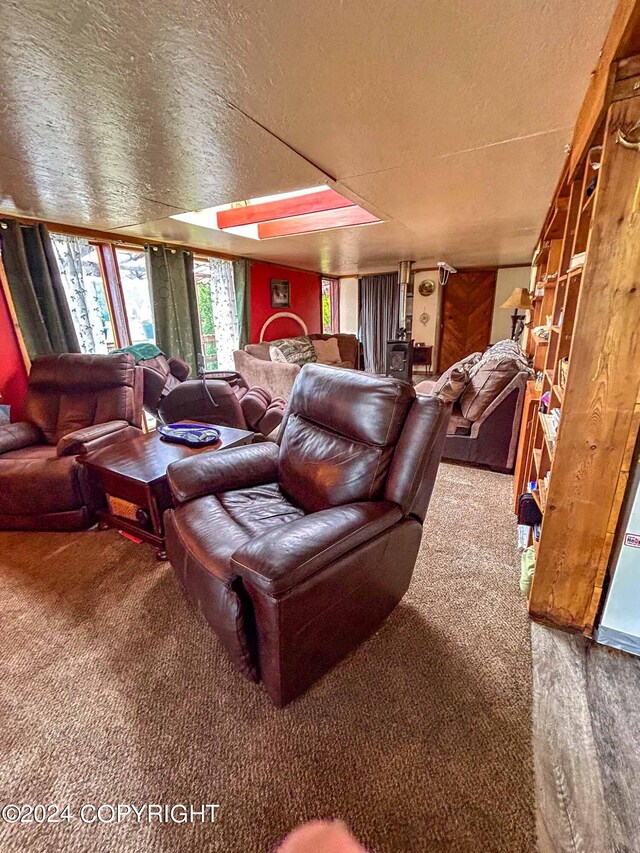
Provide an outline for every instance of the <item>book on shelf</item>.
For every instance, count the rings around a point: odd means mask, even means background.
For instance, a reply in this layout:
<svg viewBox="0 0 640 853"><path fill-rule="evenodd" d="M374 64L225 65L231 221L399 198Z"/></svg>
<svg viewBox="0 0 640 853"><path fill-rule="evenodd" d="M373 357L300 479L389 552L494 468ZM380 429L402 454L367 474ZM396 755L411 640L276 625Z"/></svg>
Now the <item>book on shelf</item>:
<svg viewBox="0 0 640 853"><path fill-rule="evenodd" d="M585 260L586 256L586 252L582 252L576 254L572 256L570 263L569 270L572 270L576 268L584 265Z"/></svg>

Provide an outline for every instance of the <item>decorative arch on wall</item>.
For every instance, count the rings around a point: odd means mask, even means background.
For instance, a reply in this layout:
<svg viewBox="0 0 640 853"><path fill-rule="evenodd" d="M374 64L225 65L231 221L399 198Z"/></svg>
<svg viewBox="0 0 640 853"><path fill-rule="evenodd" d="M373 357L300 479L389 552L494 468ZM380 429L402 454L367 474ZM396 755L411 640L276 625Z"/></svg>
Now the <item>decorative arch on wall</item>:
<svg viewBox="0 0 640 853"><path fill-rule="evenodd" d="M294 320L301 326L304 335L308 335L308 328L304 321L298 315L291 312L277 312L267 319L261 329L259 341L264 342L264 335L269 325L274 321L280 318L288 318Z"/></svg>

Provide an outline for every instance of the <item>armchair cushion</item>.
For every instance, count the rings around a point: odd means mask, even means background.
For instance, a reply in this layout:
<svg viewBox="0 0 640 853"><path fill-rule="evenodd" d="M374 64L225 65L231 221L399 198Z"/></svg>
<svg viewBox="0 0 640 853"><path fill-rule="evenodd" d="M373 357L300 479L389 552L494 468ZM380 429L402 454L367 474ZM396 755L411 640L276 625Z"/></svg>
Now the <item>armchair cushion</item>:
<svg viewBox="0 0 640 853"><path fill-rule="evenodd" d="M167 470L167 477L175 501L180 504L202 496L265 484L277 480L279 449L272 441L195 456L172 463Z"/></svg>
<svg viewBox="0 0 640 853"><path fill-rule="evenodd" d="M70 432L96 424L121 419L141 428L142 376L131 354L101 355L87 355L75 353L65 353L35 358L32 365L25 408L26 419L37 425L41 430L47 443L54 445Z"/></svg>
<svg viewBox="0 0 640 853"><path fill-rule="evenodd" d="M37 517L79 510L86 502L86 477L83 466L79 466L75 457L58 457L54 445L32 445L11 451L0 457L0 528L13 527L11 520L15 515Z"/></svg>
<svg viewBox="0 0 640 853"><path fill-rule="evenodd" d="M387 501L357 503L331 508L305 516L250 540L235 551L231 559L232 566L243 578L272 595L281 595L355 548L374 538L402 519L402 511L398 505Z"/></svg>
<svg viewBox="0 0 640 853"><path fill-rule="evenodd" d="M0 426L0 454L10 451L17 450L32 445L41 443L43 440L42 432L33 424L28 422L19 422Z"/></svg>
<svg viewBox="0 0 640 853"><path fill-rule="evenodd" d="M134 435L140 434L140 430L130 426L126 420L114 420L75 430L62 437L58 442L56 448L57 456L83 455Z"/></svg>
<svg viewBox="0 0 640 853"><path fill-rule="evenodd" d="M363 501L373 501L382 497L385 479L394 448L366 444L308 422L296 414L289 417L283 439L279 470L279 480L284 491L293 501L304 507L307 512L316 512L333 506Z"/></svg>

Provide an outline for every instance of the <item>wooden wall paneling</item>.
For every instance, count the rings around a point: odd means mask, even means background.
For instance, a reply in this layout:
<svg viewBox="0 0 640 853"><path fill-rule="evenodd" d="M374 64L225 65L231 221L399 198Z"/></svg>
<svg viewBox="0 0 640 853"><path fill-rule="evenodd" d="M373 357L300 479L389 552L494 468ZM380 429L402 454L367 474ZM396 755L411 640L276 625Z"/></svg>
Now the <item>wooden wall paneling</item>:
<svg viewBox="0 0 640 853"><path fill-rule="evenodd" d="M475 351L482 351L489 345L495 296L497 270L493 270L459 272L450 276L444 290L441 330L440 351L438 361L438 370L442 372L462 358Z"/></svg>
<svg viewBox="0 0 640 853"><path fill-rule="evenodd" d="M593 605L594 590L604 561L608 560L612 539L609 535L618 491L618 476L625 458L640 388L640 185L640 153L615 144L618 127L628 129L640 120L640 97L614 103L608 113L598 191L594 203L593 221L575 316L575 333L571 342L570 365L536 567L529 604L531 615L540 621L578 631L585 631Z"/></svg>

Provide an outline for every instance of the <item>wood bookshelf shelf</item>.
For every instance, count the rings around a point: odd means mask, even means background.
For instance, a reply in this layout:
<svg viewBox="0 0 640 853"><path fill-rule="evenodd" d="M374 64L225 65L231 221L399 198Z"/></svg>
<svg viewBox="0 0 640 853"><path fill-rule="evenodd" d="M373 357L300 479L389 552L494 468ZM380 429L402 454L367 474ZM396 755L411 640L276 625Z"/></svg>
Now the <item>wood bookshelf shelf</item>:
<svg viewBox="0 0 640 853"><path fill-rule="evenodd" d="M530 616L547 624L592 635L606 577L640 429L640 389L637 366L640 362L640 289L636 288L640 257L640 220L637 215L637 188L640 184L640 155L617 143L617 130L640 124L640 56L629 56L629 45L640 45L640 18L625 11L628 31L611 28L596 78L597 95L591 88L582 109L568 158L546 217L532 261L532 303L523 346L542 382L536 393L550 392L549 414L539 412L540 402L530 394L523 412L516 489L531 491L544 517L540 528L530 529L536 557L529 601ZM616 80L625 80L625 97L614 98ZM549 326L548 341L533 333L534 328ZM593 193L585 194L597 175ZM633 67L633 76L623 69Z"/></svg>
<svg viewBox="0 0 640 853"><path fill-rule="evenodd" d="M550 460L552 461L553 459L555 448L555 439L550 436L548 425L546 418L551 417L539 411L539 419L542 429L542 433ZM539 469L537 474L540 474Z"/></svg>
<svg viewBox="0 0 640 853"><path fill-rule="evenodd" d="M541 465L542 450L534 447L533 452L533 456L535 468L536 477L535 479L537 480L539 473Z"/></svg>
<svg viewBox="0 0 640 853"><path fill-rule="evenodd" d="M546 482L543 478L539 482L540 507L542 512L544 512L546 508L547 491Z"/></svg>
<svg viewBox="0 0 640 853"><path fill-rule="evenodd" d="M586 200L582 207L581 214L585 214L590 211L591 206L593 205L593 201L595 197L595 192L594 191Z"/></svg>
<svg viewBox="0 0 640 853"><path fill-rule="evenodd" d="M534 340L538 346L544 346L548 345L549 341L548 339L542 338L532 332L531 335Z"/></svg>

